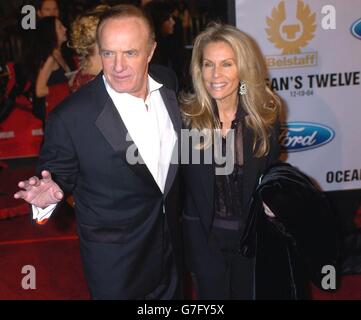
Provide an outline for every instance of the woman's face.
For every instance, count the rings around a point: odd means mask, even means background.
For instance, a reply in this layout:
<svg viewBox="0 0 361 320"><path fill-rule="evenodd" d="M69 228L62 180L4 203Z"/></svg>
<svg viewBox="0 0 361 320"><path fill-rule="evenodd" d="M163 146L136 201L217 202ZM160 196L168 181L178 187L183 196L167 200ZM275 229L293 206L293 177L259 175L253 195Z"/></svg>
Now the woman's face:
<svg viewBox="0 0 361 320"><path fill-rule="evenodd" d="M38 11L38 15L41 19L41 17L52 16L59 17L59 8L57 2L54 0L45 0L47 1L43 1L43 2L40 9Z"/></svg>
<svg viewBox="0 0 361 320"><path fill-rule="evenodd" d="M169 17L169 18L162 23L161 30L162 34L166 36L169 35L173 34L174 30L175 21L174 20L172 16Z"/></svg>
<svg viewBox="0 0 361 320"><path fill-rule="evenodd" d="M59 46L67 40L66 29L62 23L59 19L56 19L55 22L56 36L57 34L58 44Z"/></svg>
<svg viewBox="0 0 361 320"><path fill-rule="evenodd" d="M206 90L216 101L218 105L221 102L232 101L236 101L238 90L240 80L238 76L238 72L236 62L236 58L233 50L226 42L220 41L212 42L205 46L203 53L202 70L202 76Z"/></svg>

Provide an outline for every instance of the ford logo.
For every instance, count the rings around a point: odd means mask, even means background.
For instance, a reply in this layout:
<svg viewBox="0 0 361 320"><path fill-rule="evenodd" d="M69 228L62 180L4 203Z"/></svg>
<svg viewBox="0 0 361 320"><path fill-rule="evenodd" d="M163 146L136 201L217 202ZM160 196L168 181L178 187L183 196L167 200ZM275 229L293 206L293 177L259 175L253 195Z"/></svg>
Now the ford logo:
<svg viewBox="0 0 361 320"><path fill-rule="evenodd" d="M307 150L319 147L328 143L334 138L335 134L333 130L326 126L320 124L305 122L289 122L281 127L280 142L281 148L283 152L295 152Z"/></svg>
<svg viewBox="0 0 361 320"><path fill-rule="evenodd" d="M351 33L357 38L361 40L361 18L359 19L352 24L351 29Z"/></svg>

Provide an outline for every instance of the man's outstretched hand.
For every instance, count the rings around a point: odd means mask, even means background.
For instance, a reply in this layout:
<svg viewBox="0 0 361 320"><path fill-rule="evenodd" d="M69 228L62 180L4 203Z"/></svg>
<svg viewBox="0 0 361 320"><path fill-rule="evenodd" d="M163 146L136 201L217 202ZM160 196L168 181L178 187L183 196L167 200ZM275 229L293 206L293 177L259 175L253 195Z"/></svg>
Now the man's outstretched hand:
<svg viewBox="0 0 361 320"><path fill-rule="evenodd" d="M31 204L35 206L43 209L49 206L49 205L56 204L62 200L64 196L63 192L60 188L52 179L51 175L49 171L45 170L41 172L42 178L40 179L35 176L29 179L18 183L19 188L23 189L14 194L14 199L22 199Z"/></svg>

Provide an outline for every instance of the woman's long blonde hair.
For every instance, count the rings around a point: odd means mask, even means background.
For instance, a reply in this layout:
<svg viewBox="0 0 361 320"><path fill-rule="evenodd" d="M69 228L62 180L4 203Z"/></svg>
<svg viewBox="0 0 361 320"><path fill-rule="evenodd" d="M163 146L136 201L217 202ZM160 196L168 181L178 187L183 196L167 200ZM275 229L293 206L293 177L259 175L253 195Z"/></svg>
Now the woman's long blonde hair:
<svg viewBox="0 0 361 320"><path fill-rule="evenodd" d="M256 156L260 157L268 154L270 146L269 137L271 128L277 119L281 104L279 98L270 90L266 84L267 73L263 56L257 46L252 39L243 32L233 26L216 23L212 23L201 33L197 37L195 41L192 54L190 70L192 77L194 93L181 94L182 114L187 124L191 127L199 130L210 129L220 129L220 124L213 111L213 103L212 98L206 90L202 77L202 62L204 49L210 43L222 41L228 44L233 50L235 54L239 78L245 82L247 87L247 94L239 96L242 104L247 114L246 121L246 125L251 128L253 135L253 150Z"/></svg>

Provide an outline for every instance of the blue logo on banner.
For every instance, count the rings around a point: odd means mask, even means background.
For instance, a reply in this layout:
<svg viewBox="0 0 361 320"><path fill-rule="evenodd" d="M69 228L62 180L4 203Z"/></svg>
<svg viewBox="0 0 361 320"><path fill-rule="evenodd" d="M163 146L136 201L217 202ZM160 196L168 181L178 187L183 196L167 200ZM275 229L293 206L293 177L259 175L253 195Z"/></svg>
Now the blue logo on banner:
<svg viewBox="0 0 361 320"><path fill-rule="evenodd" d="M281 130L280 141L281 148L283 152L295 152L307 150L319 147L326 144L332 140L335 135L334 131L330 128L326 126L320 124L305 122L288 122L287 124L282 126Z"/></svg>
<svg viewBox="0 0 361 320"><path fill-rule="evenodd" d="M351 33L357 38L361 40L361 18L359 19L352 24L351 29Z"/></svg>

